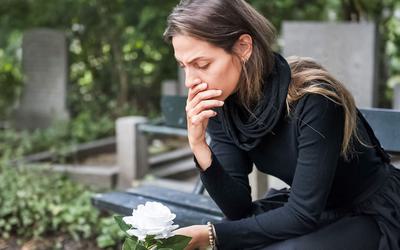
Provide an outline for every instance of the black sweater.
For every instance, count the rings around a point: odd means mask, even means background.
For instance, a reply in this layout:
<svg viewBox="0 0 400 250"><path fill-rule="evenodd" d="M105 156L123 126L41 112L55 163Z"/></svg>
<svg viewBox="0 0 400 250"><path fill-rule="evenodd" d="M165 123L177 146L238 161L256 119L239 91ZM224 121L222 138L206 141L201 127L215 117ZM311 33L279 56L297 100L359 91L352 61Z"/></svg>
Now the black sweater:
<svg viewBox="0 0 400 250"><path fill-rule="evenodd" d="M382 161L373 147L365 147L355 139L354 145L357 155L346 161L340 154L344 129L344 111L342 107L323 96L318 94L308 94L300 99L295 106L290 116L286 116L275 128L272 133L266 135L258 146L247 152L240 149L226 136L221 126L218 116L211 118L207 130L211 138L210 148L212 152L212 165L200 174L202 181L209 194L229 220L214 224L220 249L249 249L259 245L266 245L282 240L306 234L316 229L322 212L326 210L349 207L357 200L367 196L378 186L378 175ZM255 203L252 201L248 175L252 170L253 162L259 171L279 178L290 186L290 196L288 200L283 206L258 214L252 213ZM364 143L371 145L368 135L362 123L357 121L358 133Z"/></svg>

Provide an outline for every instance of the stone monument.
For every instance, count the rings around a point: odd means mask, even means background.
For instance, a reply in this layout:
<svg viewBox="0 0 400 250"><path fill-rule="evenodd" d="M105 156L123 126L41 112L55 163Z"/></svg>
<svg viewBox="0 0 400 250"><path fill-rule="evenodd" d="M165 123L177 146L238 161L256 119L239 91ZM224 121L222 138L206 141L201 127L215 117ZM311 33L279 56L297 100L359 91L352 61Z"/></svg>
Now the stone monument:
<svg viewBox="0 0 400 250"><path fill-rule="evenodd" d="M394 86L393 104L393 109L395 109L400 110L400 83L399 83Z"/></svg>
<svg viewBox="0 0 400 250"><path fill-rule="evenodd" d="M358 23L348 22L334 23L287 21L283 23L282 35L284 46L283 55L286 57L293 55L311 57L324 66L328 70L348 88L355 98L357 105L362 108L376 106L378 94L377 49L376 28L375 24L367 22Z"/></svg>
<svg viewBox="0 0 400 250"><path fill-rule="evenodd" d="M23 59L24 85L23 92L15 118L16 127L26 129L45 128L51 125L51 123L57 120L67 120L69 116L66 107L66 87L68 74L67 55L67 45L65 33L48 29L34 29L25 32L23 38Z"/></svg>

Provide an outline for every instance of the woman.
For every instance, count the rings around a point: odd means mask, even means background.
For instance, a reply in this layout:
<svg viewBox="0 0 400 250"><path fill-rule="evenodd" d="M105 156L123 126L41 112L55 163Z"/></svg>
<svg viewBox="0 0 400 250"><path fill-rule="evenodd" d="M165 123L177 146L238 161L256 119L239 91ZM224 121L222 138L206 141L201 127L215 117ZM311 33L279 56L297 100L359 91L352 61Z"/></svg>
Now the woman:
<svg viewBox="0 0 400 250"><path fill-rule="evenodd" d="M168 26L164 34L166 40L172 42L176 58L186 75L186 86L189 90L186 108L188 124L188 139L204 185L210 195L226 216L225 220L212 226L198 225L178 229L175 233L192 236L188 249L201 248L209 245L209 232L212 245L216 240L218 249L382 249L400 249L400 171L391 166L389 157L381 147L373 132L355 106L353 98L343 85L312 59L292 57L287 60L271 49L275 37L274 29L268 21L243 0L183 0L168 17ZM282 206L275 206L266 199L252 202L248 177L254 163L261 172L276 176L291 186L288 200ZM212 139L208 146L205 138L206 129Z"/></svg>

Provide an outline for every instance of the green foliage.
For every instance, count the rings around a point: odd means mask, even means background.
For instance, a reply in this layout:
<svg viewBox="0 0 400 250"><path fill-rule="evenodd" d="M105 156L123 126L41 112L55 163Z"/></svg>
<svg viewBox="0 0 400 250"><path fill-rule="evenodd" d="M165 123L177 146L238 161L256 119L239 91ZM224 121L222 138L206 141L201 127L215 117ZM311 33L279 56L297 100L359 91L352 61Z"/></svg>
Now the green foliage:
<svg viewBox="0 0 400 250"><path fill-rule="evenodd" d="M119 228L115 223L113 217L106 217L101 219L100 224L98 228L98 234L96 239L97 245L101 248L105 248L112 247L117 245L121 242L125 235Z"/></svg>
<svg viewBox="0 0 400 250"><path fill-rule="evenodd" d="M175 235L175 236L168 238L165 240L163 242L159 247L162 249L181 249L183 250L189 243L191 239L191 237L189 237L182 235Z"/></svg>
<svg viewBox="0 0 400 250"><path fill-rule="evenodd" d="M22 85L22 78L21 69L19 63L19 57L21 41L21 34L18 32L12 32L8 38L5 42L7 46L3 46L0 39L0 104L0 120L4 119L9 116L13 106L20 93ZM1 34L1 28L0 31Z"/></svg>
<svg viewBox="0 0 400 250"><path fill-rule="evenodd" d="M114 216L114 220L118 223L117 224L122 231L125 232L131 228L131 226L127 225L123 220L123 216Z"/></svg>
<svg viewBox="0 0 400 250"><path fill-rule="evenodd" d="M73 182L64 176L51 173L45 169L33 169L23 168L15 169L8 166L4 166L0 168L0 193L0 238L8 239L11 235L26 239L41 237L51 235L67 235L76 240L82 239L97 238L97 242L99 246L104 248L114 246L118 244L123 236L119 231L118 227L113 223L113 219L108 217L101 217L97 209L93 208L90 202L90 197L94 194L89 191L85 187Z"/></svg>
<svg viewBox="0 0 400 250"><path fill-rule="evenodd" d="M90 235L90 231L88 231L88 221L95 221L98 213L93 213L85 200L89 199L89 194L73 185L60 178L38 178L38 173L34 170L29 171L23 170L14 170L4 168L0 177L1 193L0 204L1 231L4 238L8 238L11 233L28 238L42 235L50 229L61 232L67 232L77 237L83 232L84 237ZM77 225L81 225L78 229ZM81 218L78 222L79 216ZM30 228L30 230L25 229Z"/></svg>
<svg viewBox="0 0 400 250"><path fill-rule="evenodd" d="M387 32L387 37L388 41L387 50L386 52L390 61L388 62L391 66L392 73L393 77L400 78L400 45L399 47L400 41L400 2L397 2L396 6L392 12L397 9L397 15L389 15L385 24ZM400 80L397 80L397 83L400 83Z"/></svg>
<svg viewBox="0 0 400 250"><path fill-rule="evenodd" d="M126 239L123 245L122 249L125 250L136 250L137 246L138 246L137 241L134 240L130 238L126 238ZM146 248L143 249L146 250Z"/></svg>
<svg viewBox="0 0 400 250"><path fill-rule="evenodd" d="M97 115L107 113L115 117L128 108L142 112L158 112L161 80L176 78L176 66L170 46L164 43L162 36L166 23L166 17L178 0L163 0L161 4L159 0L119 0L115 1L71 0L56 1L38 0L31 1L21 0L2 0L0 8L0 84L2 91L0 95L0 118L9 116L10 108L5 108L14 104L20 93L22 82L20 58L17 53L21 43L21 35L24 30L40 27L55 28L66 32L69 42L69 69L70 75L68 101L68 105L73 117L84 111ZM255 0L247 0L262 13L280 30L283 20L339 21L346 20L372 20L377 22L379 33L382 39L380 53L390 59L388 63L384 58L380 63L383 72L382 83L386 82L388 77L399 74L400 51L396 48L400 38L399 18L394 15L395 8L400 9L398 0L314 0L306 1L284 0L275 1Z"/></svg>
<svg viewBox="0 0 400 250"><path fill-rule="evenodd" d="M65 31L69 39L70 74L68 104L73 117L83 111L88 111L95 114L107 113L116 116L120 115L121 110L132 107L143 112L157 112L159 104L160 84L163 79L176 78L176 65L169 46L162 39L162 34L165 27L166 17L177 1L165 0L162 4L157 0L148 0L144 2L140 0L129 1L125 0L111 1L73 0L53 1L39 0L31 1L17 0L13 1L3 0L0 6L0 29L3 37L7 37L11 32L17 31L21 33L27 29L39 27L53 28ZM0 47L9 46L10 41L2 41L0 37ZM20 70L20 63L12 66Z"/></svg>

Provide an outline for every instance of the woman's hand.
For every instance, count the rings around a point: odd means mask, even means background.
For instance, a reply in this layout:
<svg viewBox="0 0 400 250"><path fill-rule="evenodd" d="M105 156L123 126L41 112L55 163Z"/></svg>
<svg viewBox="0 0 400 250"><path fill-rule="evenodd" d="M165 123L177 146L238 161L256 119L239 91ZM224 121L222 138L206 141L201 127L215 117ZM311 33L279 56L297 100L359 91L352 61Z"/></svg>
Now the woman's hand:
<svg viewBox="0 0 400 250"><path fill-rule="evenodd" d="M198 145L206 145L205 135L207 126L209 119L218 114L211 108L220 107L225 103L221 101L214 99L218 97L222 94L221 90L215 90L208 89L207 83L202 83L198 78L189 86L189 90L188 97L186 105L187 121L188 135L189 143L192 148Z"/></svg>
<svg viewBox="0 0 400 250"><path fill-rule="evenodd" d="M192 226L180 228L172 232L176 235L183 235L187 236L192 237L192 238L185 250L192 250L198 248L202 249L206 249L209 245L208 230L208 226L206 225L194 225Z"/></svg>
<svg viewBox="0 0 400 250"><path fill-rule="evenodd" d="M206 142L206 130L209 119L218 114L211 108L220 107L225 103L222 101L216 100L217 97L221 96L222 92L221 90L215 90L208 89L208 85L198 79L189 84L189 92L186 107L188 136L189 144L201 168L205 171L211 164L211 152Z"/></svg>

